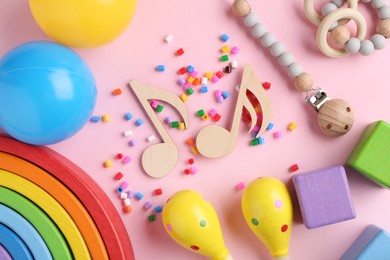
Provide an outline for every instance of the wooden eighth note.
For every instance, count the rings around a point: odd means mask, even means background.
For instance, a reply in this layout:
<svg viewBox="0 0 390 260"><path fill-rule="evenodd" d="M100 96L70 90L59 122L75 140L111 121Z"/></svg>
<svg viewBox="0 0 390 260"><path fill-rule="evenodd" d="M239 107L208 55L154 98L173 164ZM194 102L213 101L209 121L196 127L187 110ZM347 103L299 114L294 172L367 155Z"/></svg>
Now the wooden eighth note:
<svg viewBox="0 0 390 260"><path fill-rule="evenodd" d="M257 121L257 115L254 107L249 100L246 94L247 90L253 94L259 102L261 107L263 117L261 127L256 137L257 138L262 135L271 121L272 115L272 108L271 103L263 87L262 87L253 70L252 65L246 63L242 78L238 97L234 113L231 130L229 131L222 127L215 125L209 125L201 129L196 138L196 145L199 153L208 158L217 158L222 157L230 153L234 149L237 139L238 130L239 128L242 109L244 106L248 111L251 118L251 126L248 132L251 132L255 126Z"/></svg>
<svg viewBox="0 0 390 260"><path fill-rule="evenodd" d="M183 101L177 96L166 90L146 85L132 79L129 84L161 137L163 141L163 143L154 144L150 146L143 152L142 159L142 164L143 168L148 175L152 177L159 178L163 177L168 174L175 166L178 161L179 155L178 149L149 103L149 100L158 100L163 101L177 109L177 110L182 117L186 128L188 127L188 114L187 109Z"/></svg>

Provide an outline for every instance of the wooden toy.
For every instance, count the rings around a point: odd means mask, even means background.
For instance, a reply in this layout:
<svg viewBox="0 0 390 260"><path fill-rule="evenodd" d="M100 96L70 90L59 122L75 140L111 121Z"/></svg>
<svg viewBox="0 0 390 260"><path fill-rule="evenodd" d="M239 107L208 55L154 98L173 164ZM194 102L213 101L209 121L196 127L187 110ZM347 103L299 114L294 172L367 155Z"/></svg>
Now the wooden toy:
<svg viewBox="0 0 390 260"><path fill-rule="evenodd" d="M262 177L252 181L245 189L242 195L241 205L243 214L247 224L255 234L267 247L275 259L288 259L289 243L292 225L293 213L291 198L286 186L278 179L271 177Z"/></svg>
<svg viewBox="0 0 390 260"><path fill-rule="evenodd" d="M352 219L356 217L355 211L351 197L349 186L344 167L340 166L333 166L316 170L296 175L292 178L297 195L303 219L305 226L310 229L344 221Z"/></svg>
<svg viewBox="0 0 390 260"><path fill-rule="evenodd" d="M19 236L6 226L0 223L0 245L3 249L2 245L5 247L3 253L6 254L10 255L11 259L23 259L32 260L33 258L30 251L25 244L20 238ZM1 254L0 255L0 259L2 259Z"/></svg>
<svg viewBox="0 0 390 260"><path fill-rule="evenodd" d="M215 125L209 125L201 129L196 138L196 146L200 154L206 157L213 158L217 158L222 157L230 153L234 148L237 140L237 136L243 107L249 111L251 118L251 125L249 132L256 126L257 116L253 106L250 102L246 94L247 91L252 92L259 102L261 106L263 119L262 120L262 124L260 129L256 136L256 138L260 137L264 132L271 121L272 115L272 108L271 103L264 89L260 85L260 80L258 80L251 65L246 64L244 70L240 86L239 93L234 112L232 125L230 131L222 127Z"/></svg>
<svg viewBox="0 0 390 260"><path fill-rule="evenodd" d="M68 245L61 232L56 225L43 211L32 202L24 197L13 191L3 187L0 187L0 203L12 209L32 224L37 231L41 236L50 251L53 259L72 259L72 253Z"/></svg>
<svg viewBox="0 0 390 260"><path fill-rule="evenodd" d="M160 121L149 103L149 100L158 100L163 101L171 105L177 110L184 121L184 127L188 128L188 113L184 102L177 96L166 90L149 86L133 80L129 84L130 87L134 92L145 111L163 140L163 143L150 145L143 153L142 158L142 164L145 171L150 177L160 178L170 173L177 163L179 156L178 150L175 144Z"/></svg>
<svg viewBox="0 0 390 260"><path fill-rule="evenodd" d="M92 218L99 231L110 259L134 259L134 254L128 234L120 217L112 203L105 193L91 177L70 161L61 155L46 147L38 147L27 145L7 137L0 136L0 151L14 157L18 157L28 162L37 166L64 184L65 187L76 196ZM0 154L0 163L2 163L1 169L7 170L7 167L13 164L7 164L7 160L3 158L3 154ZM44 190L49 188L45 185Z"/></svg>
<svg viewBox="0 0 390 260"><path fill-rule="evenodd" d="M384 259L390 259L390 234L384 230L375 225L368 225L365 229L359 236L355 241L347 250L339 260L352 260L357 259L361 260Z"/></svg>
<svg viewBox="0 0 390 260"><path fill-rule="evenodd" d="M365 19L357 9L358 5L358 0L348 0L348 8L340 8L344 4L335 2L325 4L322 9L323 18L314 11L313 0L305 0L304 4L305 14L312 23L318 26L317 34L316 38L318 47L322 53L330 57L342 57L350 54L359 52L364 55L369 55L375 50L383 49L386 44L386 39L390 37L390 7L386 6L386 1L359 1L369 3L378 13L378 17L381 19L376 29L377 33L372 36L369 40L365 40L367 28ZM356 24L356 33L354 37L351 37L351 34L347 26L344 25L352 19ZM332 40L335 44L343 47L336 50L328 44L328 38ZM331 37L327 36L329 32Z"/></svg>
<svg viewBox="0 0 390 260"><path fill-rule="evenodd" d="M285 46L281 43L277 41L273 33L266 31L266 26L259 22L257 14L253 12L248 0L235 0L232 6L232 13L239 17L243 17L243 21L246 27L250 28L253 36L256 40L260 40L261 44L265 47L270 48L272 56L278 59L280 64L286 68L290 77L294 79L294 84L297 90L306 93L305 101L315 109L318 113L318 125L323 133L330 136L340 136L348 132L352 127L354 120L354 112L346 101L339 99L332 99L320 88L313 88L314 80L310 74L303 72L300 64L296 62L294 56L285 50Z"/></svg>
<svg viewBox="0 0 390 260"><path fill-rule="evenodd" d="M25 244L28 249L31 253L33 259L53 259L47 246L40 235L32 225L25 219L18 214L13 210L1 204L0 205L0 223L1 223L17 234L20 238Z"/></svg>
<svg viewBox="0 0 390 260"><path fill-rule="evenodd" d="M7 260L12 260L11 256L10 255L6 249L0 244L0 259ZM6 235L4 235L4 237L9 237Z"/></svg>
<svg viewBox="0 0 390 260"><path fill-rule="evenodd" d="M362 174L383 187L390 188L390 162L389 158L390 150L390 124L382 120L371 123L368 125L345 163L355 169Z"/></svg>
<svg viewBox="0 0 390 260"><path fill-rule="evenodd" d="M40 168L20 158L0 152L0 156L4 161L5 163L0 162L0 168L7 167L9 171L32 182L40 187L44 187L46 192L51 195L54 199L60 203L73 219L84 238L90 252L92 258L107 258L108 254L101 236L93 220L85 208L72 192L67 189L64 185L51 175Z"/></svg>
<svg viewBox="0 0 390 260"><path fill-rule="evenodd" d="M172 239L185 248L202 255L210 257L211 259L218 260L233 259L225 245L218 217L211 203L205 200L200 193L189 190L181 190L172 195L164 207L162 213L164 228Z"/></svg>
<svg viewBox="0 0 390 260"><path fill-rule="evenodd" d="M75 258L86 259L91 259L88 248L85 243L84 239L76 225L64 208L48 194L42 189L27 180L9 172L0 169L0 186L2 186L15 191L31 200L47 213L50 218L55 222L63 234L69 244L70 247Z"/></svg>

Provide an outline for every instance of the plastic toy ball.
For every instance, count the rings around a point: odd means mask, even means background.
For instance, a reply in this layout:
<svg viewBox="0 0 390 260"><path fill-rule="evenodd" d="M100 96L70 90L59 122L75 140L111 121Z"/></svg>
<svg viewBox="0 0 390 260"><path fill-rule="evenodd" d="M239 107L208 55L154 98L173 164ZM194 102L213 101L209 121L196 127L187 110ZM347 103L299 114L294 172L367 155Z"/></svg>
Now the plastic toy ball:
<svg viewBox="0 0 390 260"><path fill-rule="evenodd" d="M78 54L64 46L55 43L43 42L31 42L16 47L3 56L0 60L0 127L13 137L24 142L36 145L45 145L59 142L71 136L80 130L88 120L94 109L97 92L93 75L87 65Z"/></svg>
<svg viewBox="0 0 390 260"><path fill-rule="evenodd" d="M125 31L133 17L135 12L136 0L42 0L29 0L30 9L37 23L46 34L62 44L72 47L97 47L108 43L112 41Z"/></svg>
<svg viewBox="0 0 390 260"><path fill-rule="evenodd" d="M291 233L293 214L292 204L289 192L284 183L277 179L272 177L263 177L254 180L247 186L243 193L241 203L242 210L245 219L250 228L255 234L267 247L275 259L282 260L288 259L289 243Z"/></svg>
<svg viewBox="0 0 390 260"><path fill-rule="evenodd" d="M209 257L214 260L231 260L233 259L225 245L223 238L221 229L218 218L213 206L198 193L190 190L182 190L173 194L164 207L162 214L165 229L170 236L180 245L196 253Z"/></svg>

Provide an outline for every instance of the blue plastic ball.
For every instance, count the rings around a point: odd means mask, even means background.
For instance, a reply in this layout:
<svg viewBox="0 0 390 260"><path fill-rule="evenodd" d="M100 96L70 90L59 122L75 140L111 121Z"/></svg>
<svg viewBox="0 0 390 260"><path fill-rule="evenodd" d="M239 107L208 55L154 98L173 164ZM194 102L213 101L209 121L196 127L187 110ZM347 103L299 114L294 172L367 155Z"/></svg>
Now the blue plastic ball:
<svg viewBox="0 0 390 260"><path fill-rule="evenodd" d="M16 139L33 145L44 145L56 143L66 139L78 132L86 123L91 115L95 105L97 92L94 77L88 66L77 53L62 45L50 42L38 41L23 44L6 53L0 60L0 127Z"/></svg>

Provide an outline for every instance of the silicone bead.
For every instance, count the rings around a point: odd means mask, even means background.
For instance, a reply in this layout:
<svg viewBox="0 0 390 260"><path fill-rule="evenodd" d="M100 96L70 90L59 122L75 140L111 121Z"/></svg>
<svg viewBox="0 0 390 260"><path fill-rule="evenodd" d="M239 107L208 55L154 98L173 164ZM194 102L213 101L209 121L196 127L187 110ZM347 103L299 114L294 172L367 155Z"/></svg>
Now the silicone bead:
<svg viewBox="0 0 390 260"><path fill-rule="evenodd" d="M266 32L266 28L265 24L261 23L258 23L254 25L251 30L252 36L255 38L259 38L263 36Z"/></svg>
<svg viewBox="0 0 390 260"><path fill-rule="evenodd" d="M345 50L349 53L357 53L359 51L361 44L360 40L354 37L352 37L346 42L345 46Z"/></svg>
<svg viewBox="0 0 390 260"><path fill-rule="evenodd" d="M279 61L282 66L287 67L292 64L295 60L294 56L290 53L286 52L284 53L280 56L279 57Z"/></svg>
<svg viewBox="0 0 390 260"><path fill-rule="evenodd" d="M271 46L270 50L271 48L271 54L276 57L278 57L284 53L285 52L285 48L284 44L280 43L281 42L276 42Z"/></svg>
<svg viewBox="0 0 390 260"><path fill-rule="evenodd" d="M371 54L374 50L374 44L369 40L363 40L361 43L361 48L360 46L359 52L363 55L367 56Z"/></svg>
<svg viewBox="0 0 390 260"><path fill-rule="evenodd" d="M375 34L370 38L372 39L370 39L373 44L375 49L378 50L383 49L385 47L386 43L386 39L383 35L379 34Z"/></svg>
<svg viewBox="0 0 390 260"><path fill-rule="evenodd" d="M272 46L276 41L276 39L273 33L269 32L268 32L264 34L261 39L261 43L264 47L268 47L268 48Z"/></svg>
<svg viewBox="0 0 390 260"><path fill-rule="evenodd" d="M378 14L379 18L383 20L384 19L390 19L390 6L382 6L384 7L380 8Z"/></svg>
<svg viewBox="0 0 390 260"><path fill-rule="evenodd" d="M369 3L373 0L361 0L361 2L365 3Z"/></svg>
<svg viewBox="0 0 390 260"><path fill-rule="evenodd" d="M379 22L376 28L377 33L378 33L384 36L386 39L390 37L390 19L384 19Z"/></svg>
<svg viewBox="0 0 390 260"><path fill-rule="evenodd" d="M339 8L344 5L345 1L346 0L332 0L331 2L337 6L337 8Z"/></svg>
<svg viewBox="0 0 390 260"><path fill-rule="evenodd" d="M333 3L328 3L324 5L321 11L322 11L322 15L325 16L326 16L332 12L336 11L338 9L336 5Z"/></svg>
<svg viewBox="0 0 390 260"><path fill-rule="evenodd" d="M372 8L377 9L379 9L385 6L387 0L372 0L371 3Z"/></svg>
<svg viewBox="0 0 390 260"><path fill-rule="evenodd" d="M295 63L293 63L289 66L288 67L288 73L290 76L295 78L295 77L299 76L302 72L302 68L300 64L293 62Z"/></svg>
<svg viewBox="0 0 390 260"><path fill-rule="evenodd" d="M244 17L244 24L248 27L252 27L258 23L258 17L256 13L252 12L250 13Z"/></svg>

